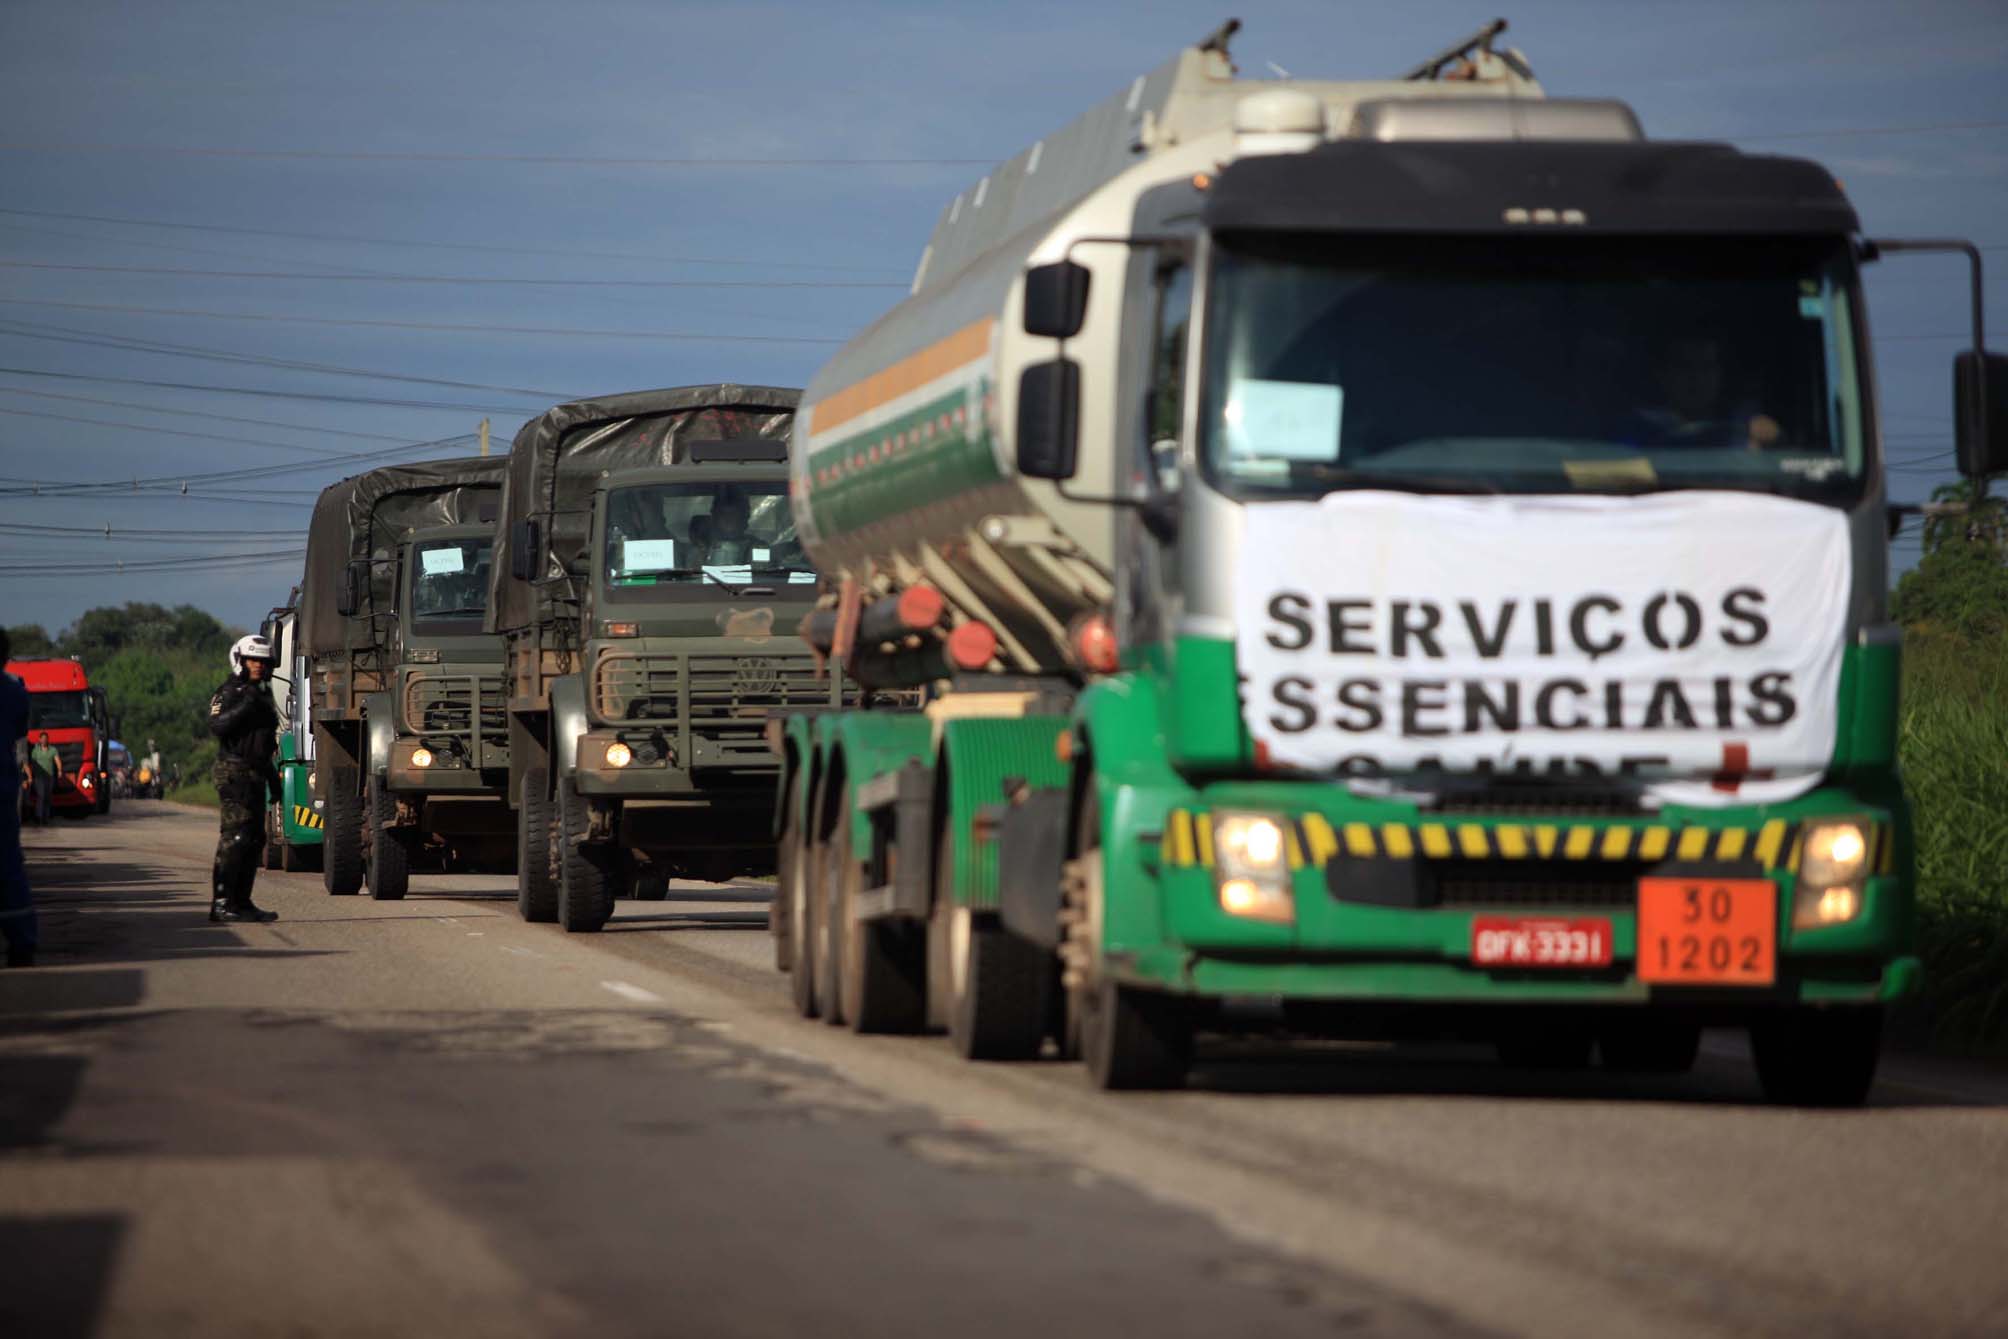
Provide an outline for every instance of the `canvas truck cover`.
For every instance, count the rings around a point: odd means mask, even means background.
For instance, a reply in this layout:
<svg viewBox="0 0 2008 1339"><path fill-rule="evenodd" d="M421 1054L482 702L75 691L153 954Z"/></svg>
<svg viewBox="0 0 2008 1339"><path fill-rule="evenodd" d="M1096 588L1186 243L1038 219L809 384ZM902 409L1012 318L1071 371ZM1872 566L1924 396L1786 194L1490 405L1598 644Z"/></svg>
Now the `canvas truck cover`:
<svg viewBox="0 0 2008 1339"><path fill-rule="evenodd" d="M506 458L464 458L387 466L343 480L322 490L310 523L298 623L301 649L312 655L339 653L347 646L347 625L368 618L346 619L338 611L343 570L353 558L390 559L399 543L417 528L493 522L498 514ZM393 565L379 561L372 569L373 606L384 611L392 607Z"/></svg>
<svg viewBox="0 0 2008 1339"><path fill-rule="evenodd" d="M800 392L793 389L732 384L709 384L610 395L559 405L525 424L512 442L503 501L503 520L495 545L487 619L489 632L507 632L527 627L551 615L551 582L563 578L567 570L557 555L575 554L589 539L591 495L605 471L681 463L693 443L752 439L787 440ZM533 519L542 527L537 583L512 580L512 545L522 522Z"/></svg>

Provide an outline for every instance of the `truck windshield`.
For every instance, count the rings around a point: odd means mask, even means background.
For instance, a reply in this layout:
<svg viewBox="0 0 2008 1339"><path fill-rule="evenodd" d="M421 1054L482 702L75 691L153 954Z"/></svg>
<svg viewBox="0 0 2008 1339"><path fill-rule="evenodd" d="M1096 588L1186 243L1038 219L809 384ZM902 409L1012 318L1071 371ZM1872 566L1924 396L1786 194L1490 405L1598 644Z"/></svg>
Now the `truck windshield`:
<svg viewBox="0 0 2008 1339"><path fill-rule="evenodd" d="M733 588L754 582L797 584L809 589L816 578L796 534L784 480L716 481L645 485L614 489L608 493L604 567L608 583L623 590L705 585Z"/></svg>
<svg viewBox="0 0 2008 1339"><path fill-rule="evenodd" d="M1852 305L1853 259L1841 240L1545 239L1220 237L1207 302L1207 393L1201 447L1208 474L1230 493L1307 495L1350 487L1492 492L1628 492L1697 487L1749 489L1829 498L1854 494L1865 470L1863 407Z"/></svg>
<svg viewBox="0 0 2008 1339"><path fill-rule="evenodd" d="M38 728L56 729L86 727L93 723L92 711L86 691L33 691L29 696L28 725L31 731Z"/></svg>
<svg viewBox="0 0 2008 1339"><path fill-rule="evenodd" d="M470 622L478 629L485 606L489 584L492 540L487 536L461 539L423 541L414 546L411 604L414 617L426 621Z"/></svg>

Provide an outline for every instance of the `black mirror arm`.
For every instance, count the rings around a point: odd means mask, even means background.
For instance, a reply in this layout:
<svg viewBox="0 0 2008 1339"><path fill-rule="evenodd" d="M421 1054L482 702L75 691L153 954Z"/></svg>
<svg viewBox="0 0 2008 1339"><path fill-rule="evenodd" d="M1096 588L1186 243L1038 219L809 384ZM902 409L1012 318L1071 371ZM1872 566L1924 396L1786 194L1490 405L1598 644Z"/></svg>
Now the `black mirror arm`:
<svg viewBox="0 0 2008 1339"><path fill-rule="evenodd" d="M1962 239L1866 239L1862 245L1862 258L1872 262L1884 254L1921 253L1955 253L1965 255L1969 265L1973 353L1979 366L1974 380L1972 420L1978 431L1985 432L1991 421L1988 415L1986 376L1986 338L1983 260L1981 250L1972 242ZM1974 478L1975 502L1985 501L1986 478Z"/></svg>

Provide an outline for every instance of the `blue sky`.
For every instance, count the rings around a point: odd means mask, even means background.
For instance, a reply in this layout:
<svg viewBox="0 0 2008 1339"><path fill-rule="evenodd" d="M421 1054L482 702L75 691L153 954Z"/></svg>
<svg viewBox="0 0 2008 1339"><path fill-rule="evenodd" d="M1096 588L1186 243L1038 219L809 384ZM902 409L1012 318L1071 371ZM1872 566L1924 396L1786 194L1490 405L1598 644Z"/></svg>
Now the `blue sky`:
<svg viewBox="0 0 2008 1339"><path fill-rule="evenodd" d="M575 395L721 378L800 385L838 342L899 298L939 207L968 181L1238 11L1237 62L1251 76L1275 63L1302 77L1390 77L1501 12L1551 95L1624 97L1658 138L1716 138L1818 158L1842 177L1871 234L1971 236L2008 277L2008 93L2000 74L2008 0L1626 3L1575 1L1245 4L738 4L221 0L5 0L0 9L0 376L0 477L93 483L276 465L280 474L134 499L0 496L0 524L156 530L130 539L0 532L0 622L64 625L89 606L131 599L192 603L250 624L297 579L297 561L29 577L11 568L293 549L317 489L357 467L331 457L468 434L486 414L500 451L523 418ZM1920 498L1949 474L1949 360L1966 321L1964 272L1949 259L1904 259L1883 264L1869 288L1899 498ZM671 164L697 159L796 160L791 166ZM403 381L312 371L278 362L397 374Z"/></svg>

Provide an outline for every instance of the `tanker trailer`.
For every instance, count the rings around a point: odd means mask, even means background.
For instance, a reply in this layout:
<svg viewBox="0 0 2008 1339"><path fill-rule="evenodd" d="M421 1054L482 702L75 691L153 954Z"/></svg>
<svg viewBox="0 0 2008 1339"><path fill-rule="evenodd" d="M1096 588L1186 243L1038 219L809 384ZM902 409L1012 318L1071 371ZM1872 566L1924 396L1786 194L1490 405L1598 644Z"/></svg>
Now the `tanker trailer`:
<svg viewBox="0 0 2008 1339"><path fill-rule="evenodd" d="M373 898L391 901L405 896L413 857L428 846L506 848L509 817L504 790L509 764L502 712L501 647L481 626L489 536L499 511L504 459L475 457L382 467L329 486L318 499L310 527L295 633L306 664L305 714L312 727L312 793L322 805L322 879L329 894L353 894L367 884Z"/></svg>
<svg viewBox="0 0 2008 1339"><path fill-rule="evenodd" d="M526 921L557 921L570 931L600 930L621 893L660 899L671 877L718 879L773 869L776 758L765 736L769 713L842 704L842 676L826 678L795 630L816 599L817 579L796 536L787 493L786 438L798 392L732 384L625 393L556 407L523 426L511 449L488 626L506 639L512 794L518 809L518 907Z"/></svg>
<svg viewBox="0 0 2008 1339"><path fill-rule="evenodd" d="M1906 244L1868 242L1832 175L1808 162L1647 138L1621 103L1546 99L1497 24L1390 82L1236 81L1222 30L954 197L922 255L911 296L838 352L806 389L789 456L800 533L833 592L804 632L870 688L931 684L924 709L850 712L783 721L783 882L774 928L802 1010L867 1031L943 1027L970 1058L1079 1052L1104 1088L1182 1083L1198 1032L1259 1020L1298 1034L1464 1036L1494 1043L1505 1063L1682 1071L1705 1024L1749 1027L1762 1086L1777 1101L1858 1103L1873 1079L1882 1009L1915 988L1910 826L1894 758L1898 635L1887 619L1887 514L1859 267ZM1961 464L1976 479L2002 466L2001 361L1988 356L1976 345L1959 363Z"/></svg>

